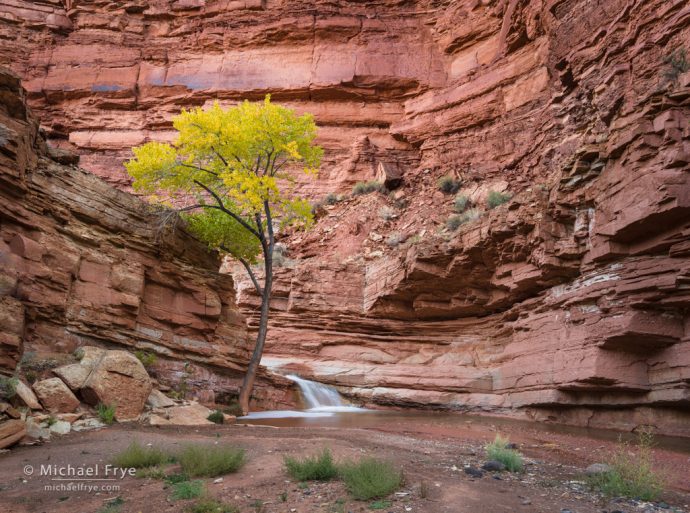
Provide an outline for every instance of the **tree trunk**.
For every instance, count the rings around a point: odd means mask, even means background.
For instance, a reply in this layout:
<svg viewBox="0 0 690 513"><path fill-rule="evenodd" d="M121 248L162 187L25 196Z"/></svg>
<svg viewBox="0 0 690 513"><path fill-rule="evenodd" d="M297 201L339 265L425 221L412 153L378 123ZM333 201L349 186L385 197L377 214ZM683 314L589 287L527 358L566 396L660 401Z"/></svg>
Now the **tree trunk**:
<svg viewBox="0 0 690 513"><path fill-rule="evenodd" d="M249 414L249 404L256 376L261 359L267 333L271 293L272 283L272 258L273 244L269 243L269 249L265 255L265 276L262 299L258 333L254 350L245 375L239 397L239 405L244 415Z"/></svg>

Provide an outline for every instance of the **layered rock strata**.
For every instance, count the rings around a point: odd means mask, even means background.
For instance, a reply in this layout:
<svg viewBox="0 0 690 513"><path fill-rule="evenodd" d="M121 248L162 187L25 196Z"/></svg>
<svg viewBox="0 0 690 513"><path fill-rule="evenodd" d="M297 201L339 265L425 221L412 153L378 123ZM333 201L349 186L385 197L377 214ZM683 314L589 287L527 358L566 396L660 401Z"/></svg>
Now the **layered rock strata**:
<svg viewBox="0 0 690 513"><path fill-rule="evenodd" d="M218 273L219 258L183 231L172 233L160 230L160 216L150 210L138 199L111 187L95 176L65 162L75 162L75 156L47 147L38 130L38 124L26 108L19 78L6 70L0 70L0 286L0 368L11 373L24 353L27 366L52 354L70 352L83 345L144 350L158 356L157 366L160 382L176 389L187 375L185 391L200 393L210 403L216 394L235 395L251 348L244 318L237 308L232 277ZM109 394L93 389L94 402ZM149 393L144 389L141 404ZM95 383L98 376L88 376Z"/></svg>
<svg viewBox="0 0 690 513"><path fill-rule="evenodd" d="M316 115L327 156L318 180L301 187L316 198L329 192L346 193L357 180L387 179L398 188L391 197L373 193L321 208L315 232L282 236L289 255L277 283L266 363L291 367L368 401L385 404L524 413L532 418L627 429L650 423L665 433L689 436L690 336L689 310L690 192L689 75L690 8L685 1L569 0L310 2L251 1L37 2L5 1L0 56L23 76L51 143L79 151L86 168L125 188L129 185L120 164L133 144L170 137L170 117L182 107L272 94L276 100ZM447 174L458 181L469 206L447 229L455 199L438 191L437 180ZM255 311L251 287L240 284L240 302L250 317ZM486 207L490 192L509 194L512 200L493 209Z"/></svg>

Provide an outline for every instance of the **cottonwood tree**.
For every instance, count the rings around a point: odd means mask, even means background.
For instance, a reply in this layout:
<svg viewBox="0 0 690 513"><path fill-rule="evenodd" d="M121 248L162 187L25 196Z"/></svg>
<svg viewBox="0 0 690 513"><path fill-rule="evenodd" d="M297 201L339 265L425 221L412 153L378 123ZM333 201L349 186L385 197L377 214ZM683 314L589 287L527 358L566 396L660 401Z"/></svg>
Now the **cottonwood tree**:
<svg viewBox="0 0 690 513"><path fill-rule="evenodd" d="M313 221L311 206L307 201L292 194L295 172L316 174L322 154L321 148L315 145L316 126L310 114L298 116L295 111L273 104L268 96L263 102L254 103L246 101L230 108L221 108L217 103L207 110L199 108L184 111L172 120L179 137L173 144L151 142L133 149L134 158L126 163L126 169L134 179L134 189L149 195L150 201L168 206L184 205L175 209L186 221L189 230L212 248L231 256L243 265L261 299L259 328L254 349L243 383L239 398L240 407L245 414L249 412L249 401L266 340L273 275L273 256L276 230L289 225L306 229ZM263 256L263 285L253 267L259 260Z"/></svg>

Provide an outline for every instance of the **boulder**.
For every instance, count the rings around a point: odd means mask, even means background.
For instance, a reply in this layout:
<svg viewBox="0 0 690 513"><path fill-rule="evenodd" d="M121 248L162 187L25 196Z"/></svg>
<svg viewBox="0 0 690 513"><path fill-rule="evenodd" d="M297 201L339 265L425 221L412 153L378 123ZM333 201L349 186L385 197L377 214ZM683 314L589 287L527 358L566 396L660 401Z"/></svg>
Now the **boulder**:
<svg viewBox="0 0 690 513"><path fill-rule="evenodd" d="M79 363L72 364L63 366L53 369L53 373L59 377L68 385L70 389L76 392L82 388L92 371L95 365L100 361L107 351L103 349L91 346L85 346L77 350L80 357Z"/></svg>
<svg viewBox="0 0 690 513"><path fill-rule="evenodd" d="M611 471L611 467L609 465L602 463L595 463L588 466L585 470L585 474L588 476L593 476L607 473Z"/></svg>
<svg viewBox="0 0 690 513"><path fill-rule="evenodd" d="M23 438L26 434L26 425L23 421L14 419L0 423L0 449L8 447L14 444Z"/></svg>
<svg viewBox="0 0 690 513"><path fill-rule="evenodd" d="M71 423L66 421L59 420L54 423L48 427L50 433L62 435L67 434L71 431Z"/></svg>
<svg viewBox="0 0 690 513"><path fill-rule="evenodd" d="M152 414L149 419L149 424L154 425L183 425L187 426L206 425L214 425L214 423L206 418L213 412L204 406L197 403L191 403L193 404L168 408L163 413Z"/></svg>
<svg viewBox="0 0 690 513"><path fill-rule="evenodd" d="M13 407L8 403L4 402L0 402L0 414L4 414L12 418L17 419L21 418L21 413L17 409Z"/></svg>
<svg viewBox="0 0 690 513"><path fill-rule="evenodd" d="M100 403L115 406L116 411L115 416L119 421L128 420L134 420L138 418L151 391L152 385L148 374L141 362L129 352L120 350L105 351L100 359L95 362L92 370L81 389L82 396L86 402L94 406Z"/></svg>
<svg viewBox="0 0 690 513"><path fill-rule="evenodd" d="M146 404L151 408L166 408L174 406L175 402L170 398L164 394L160 390L153 388L147 399Z"/></svg>
<svg viewBox="0 0 690 513"><path fill-rule="evenodd" d="M41 424L42 423L34 418L28 418L26 422L26 437L37 440L49 440L51 435L49 428Z"/></svg>
<svg viewBox="0 0 690 513"><path fill-rule="evenodd" d="M34 383L33 388L43 406L52 413L69 413L74 412L79 405L79 401L65 383L58 377L44 380Z"/></svg>
<svg viewBox="0 0 690 513"><path fill-rule="evenodd" d="M38 410L42 409L41 405L32 389L23 382L20 379L17 383L15 396L14 397L17 401L24 405L33 410Z"/></svg>

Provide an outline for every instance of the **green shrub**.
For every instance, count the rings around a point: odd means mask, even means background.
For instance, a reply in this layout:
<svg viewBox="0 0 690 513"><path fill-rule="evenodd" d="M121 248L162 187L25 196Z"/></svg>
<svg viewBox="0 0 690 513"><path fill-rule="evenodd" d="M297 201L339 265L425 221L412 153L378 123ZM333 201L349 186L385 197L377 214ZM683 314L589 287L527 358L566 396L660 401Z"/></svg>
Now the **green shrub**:
<svg viewBox="0 0 690 513"><path fill-rule="evenodd" d="M342 197L334 193L329 193L324 199L324 203L329 205L333 205L338 203L338 202L342 201Z"/></svg>
<svg viewBox="0 0 690 513"><path fill-rule="evenodd" d="M137 350L135 353L136 358L140 361L145 368L149 368L154 365L157 360L157 356L153 353L141 350Z"/></svg>
<svg viewBox="0 0 690 513"><path fill-rule="evenodd" d="M101 403L96 406L97 412L99 418L104 424L109 425L113 424L116 419L115 414L115 405L108 405Z"/></svg>
<svg viewBox="0 0 690 513"><path fill-rule="evenodd" d="M74 358L78 361L80 361L84 358L85 354L85 352L83 348L80 347L76 349L75 350L73 353Z"/></svg>
<svg viewBox="0 0 690 513"><path fill-rule="evenodd" d="M460 195L455 198L454 203L454 210L459 213L460 213L464 212L469 205L469 198L464 195Z"/></svg>
<svg viewBox="0 0 690 513"><path fill-rule="evenodd" d="M31 384L35 383L38 379L38 376L36 372L32 370L29 370L24 373L24 375L28 383Z"/></svg>
<svg viewBox="0 0 690 513"><path fill-rule="evenodd" d="M171 498L175 500L193 499L201 496L203 492L203 481L199 480L193 481L185 481L177 483L172 486L173 491Z"/></svg>
<svg viewBox="0 0 690 513"><path fill-rule="evenodd" d="M462 182L450 176L443 176L438 180L437 185L439 190L446 194L454 194L461 188Z"/></svg>
<svg viewBox="0 0 690 513"><path fill-rule="evenodd" d="M239 417L243 416L243 413L238 401L236 400L230 402L227 406L222 409L225 413Z"/></svg>
<svg viewBox="0 0 690 513"><path fill-rule="evenodd" d="M385 243L390 247L395 247L402 243L405 239L404 235L398 232L392 232L386 239Z"/></svg>
<svg viewBox="0 0 690 513"><path fill-rule="evenodd" d="M349 462L340 466L339 472L344 481L347 488L354 498L362 500L366 500L382 498L397 490L402 484L402 473L389 463L384 461L373 458L363 458L356 462Z"/></svg>
<svg viewBox="0 0 690 513"><path fill-rule="evenodd" d="M384 206L380 208L378 213L380 218L385 221L389 221L395 218L396 216L395 212L392 208L387 206Z"/></svg>
<svg viewBox="0 0 690 513"><path fill-rule="evenodd" d="M217 409L215 411L208 415L207 420L208 420L217 424L223 424L224 422L224 415L222 411Z"/></svg>
<svg viewBox="0 0 690 513"><path fill-rule="evenodd" d="M338 470L334 463L330 449L324 449L321 453L300 460L286 456L284 459L284 465L286 470L291 477L300 481L316 480L317 481L326 481L332 479L337 476Z"/></svg>
<svg viewBox="0 0 690 513"><path fill-rule="evenodd" d="M10 399L16 395L16 390L18 383L18 378L14 377L0 376L0 398Z"/></svg>
<svg viewBox="0 0 690 513"><path fill-rule="evenodd" d="M503 463L510 472L518 472L522 470L523 466L522 455L517 450L509 448L509 440L498 435L496 435L495 439L485 447L488 459L497 461Z"/></svg>
<svg viewBox="0 0 690 513"><path fill-rule="evenodd" d="M53 415L50 415L45 421L47 426L49 427L57 423L58 419Z"/></svg>
<svg viewBox="0 0 690 513"><path fill-rule="evenodd" d="M618 447L611 456L608 462L611 471L595 475L589 478L590 485L608 496L617 497L621 496L648 501L657 499L664 490L665 484L664 477L655 471L652 457L653 437L652 432L644 431L639 434L638 444L636 448L631 447L628 443L620 442Z"/></svg>
<svg viewBox="0 0 690 513"><path fill-rule="evenodd" d="M355 184L352 191L352 195L356 196L368 194L374 192L382 192L386 189L382 183L375 181L370 181L368 182L359 182Z"/></svg>
<svg viewBox="0 0 690 513"><path fill-rule="evenodd" d="M369 504L369 509L374 510L380 510L390 508L392 504L391 501L385 500L378 500Z"/></svg>
<svg viewBox="0 0 690 513"><path fill-rule="evenodd" d="M167 463L171 460L170 456L161 450L150 447L143 447L138 442L134 441L123 451L117 454L113 460L114 465L120 468L145 468L152 467Z"/></svg>
<svg viewBox="0 0 690 513"><path fill-rule="evenodd" d="M495 191L490 191L487 200L487 206L490 210L494 208L509 201L511 197L511 195L507 193L503 193Z"/></svg>
<svg viewBox="0 0 690 513"><path fill-rule="evenodd" d="M665 77L670 81L675 82L681 74L690 71L690 61L688 58L687 52L685 48L681 47L670 53L664 60L667 67L665 74Z"/></svg>
<svg viewBox="0 0 690 513"><path fill-rule="evenodd" d="M227 504L211 498L203 498L198 501L186 509L187 513L239 513L240 509L233 505Z"/></svg>
<svg viewBox="0 0 690 513"><path fill-rule="evenodd" d="M187 445L179 455L178 459L184 473L193 477L214 477L234 472L238 470L245 462L245 450L230 446L208 445Z"/></svg>
<svg viewBox="0 0 690 513"><path fill-rule="evenodd" d="M470 209L460 214L455 214L450 216L446 223L446 227L451 231L457 230L460 226L476 219L480 217L481 213L476 209Z"/></svg>

